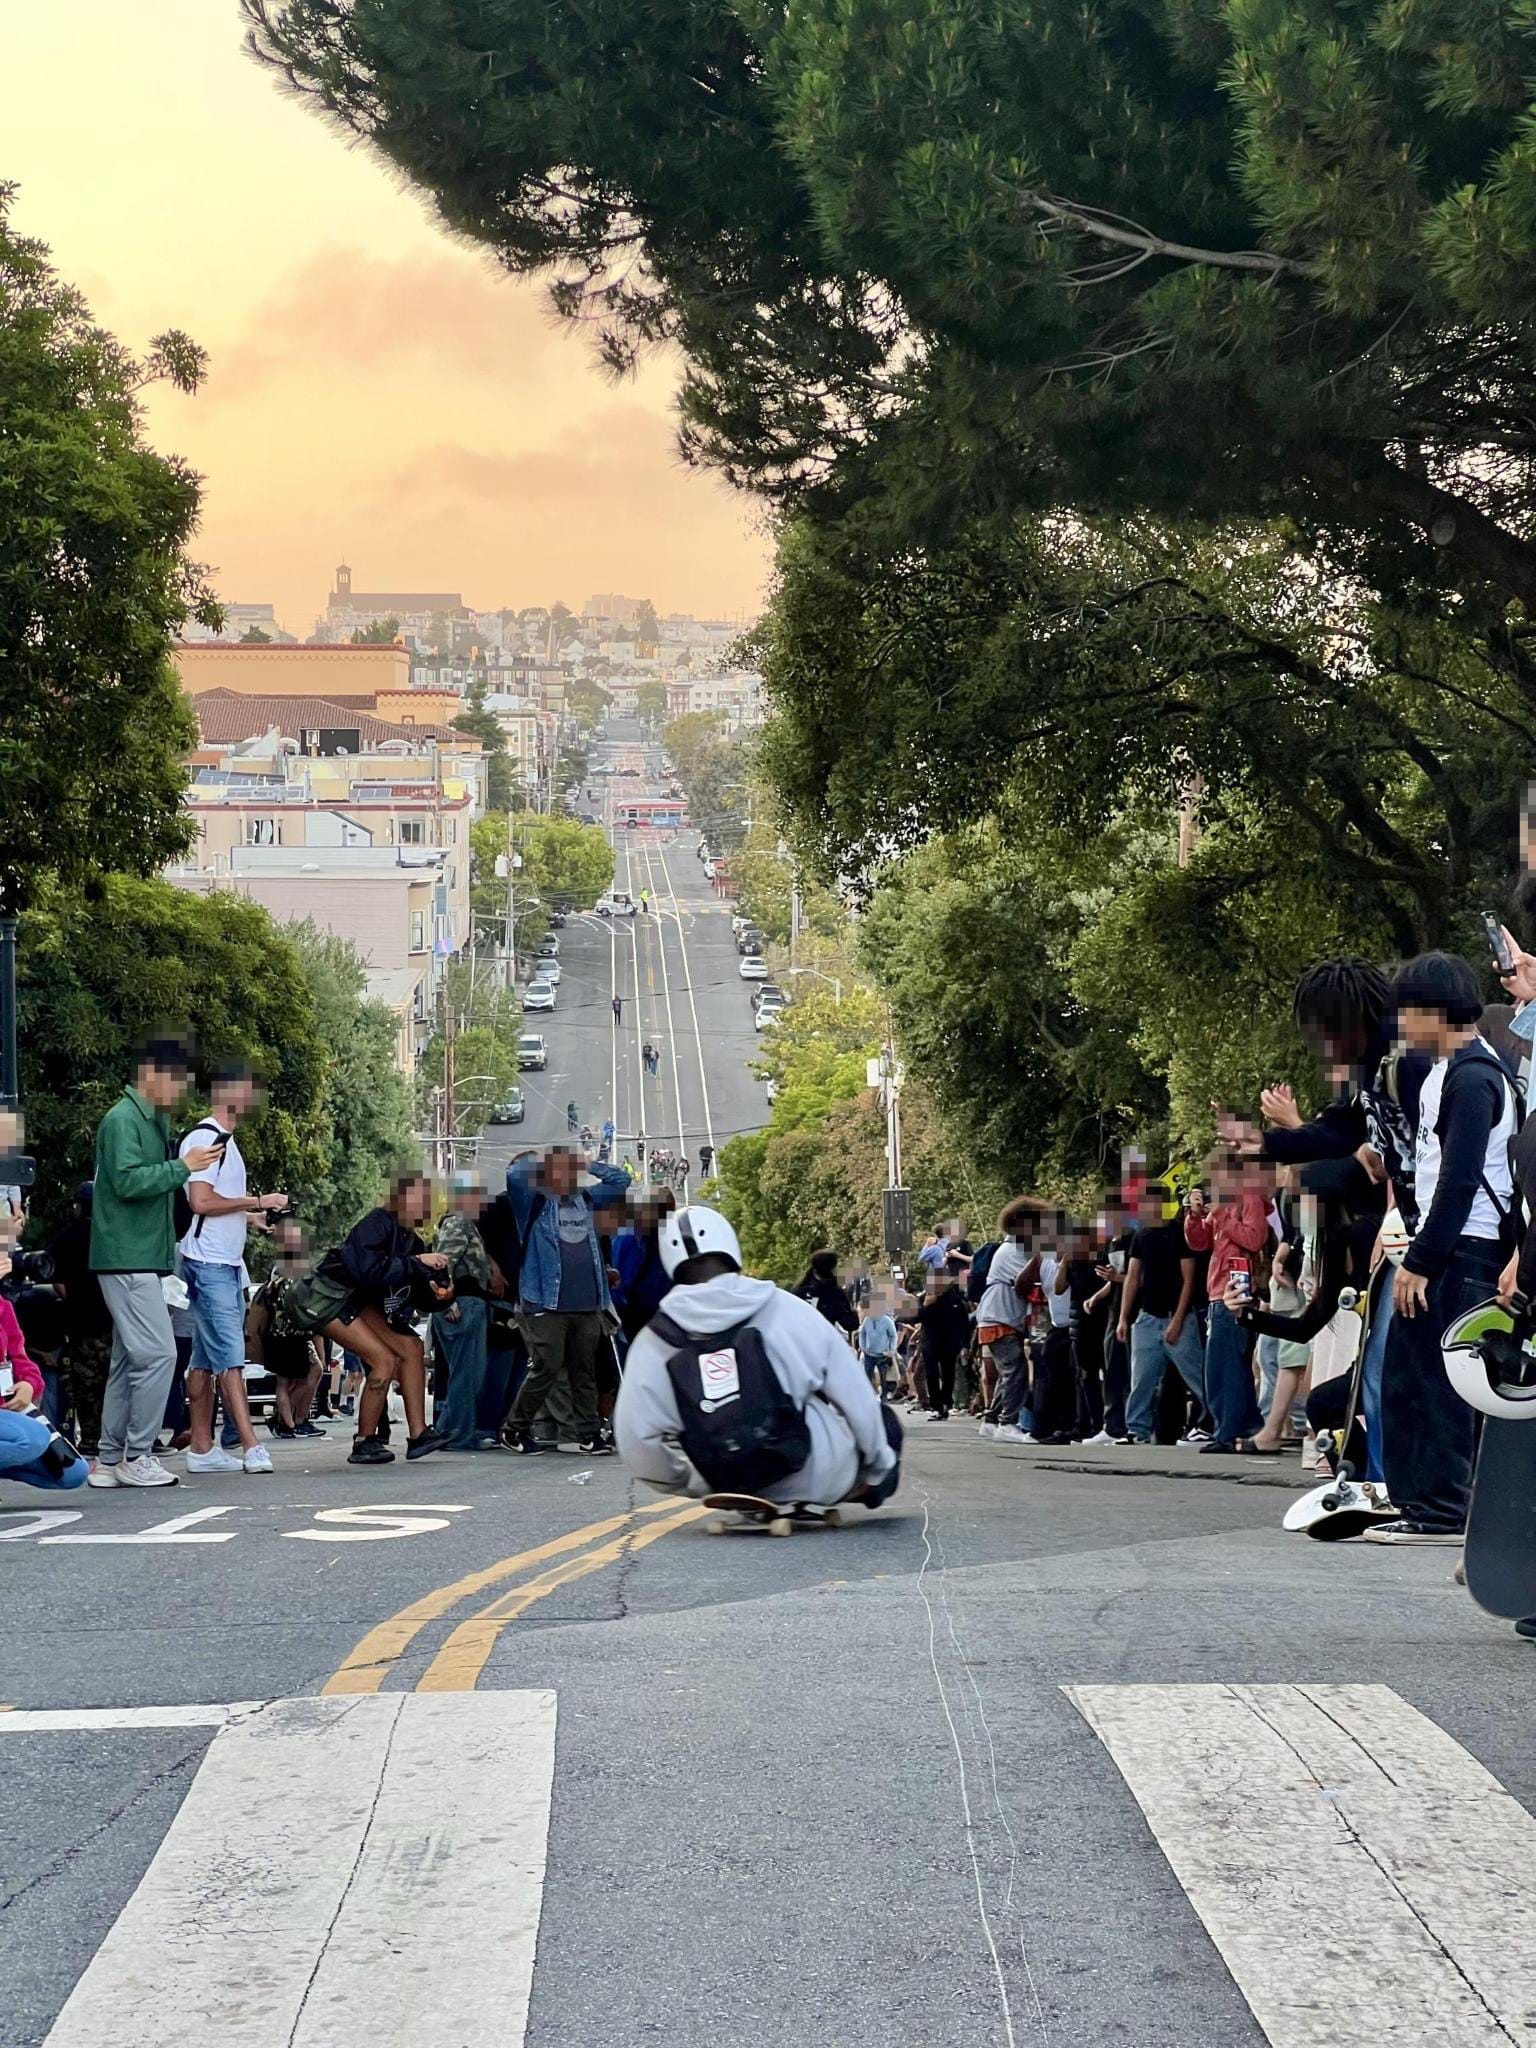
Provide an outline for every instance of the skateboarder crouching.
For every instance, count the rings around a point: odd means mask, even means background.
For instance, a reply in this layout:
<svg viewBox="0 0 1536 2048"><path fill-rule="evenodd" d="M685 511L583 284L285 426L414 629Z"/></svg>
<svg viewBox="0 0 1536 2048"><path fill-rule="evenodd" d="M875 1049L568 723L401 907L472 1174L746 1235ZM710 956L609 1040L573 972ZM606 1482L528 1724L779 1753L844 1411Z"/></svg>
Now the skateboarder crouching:
<svg viewBox="0 0 1536 2048"><path fill-rule="evenodd" d="M725 1218L711 1209L688 1205L663 1219L659 1233L661 1259L673 1283L657 1314L631 1345L614 1417L616 1445L628 1471L657 1490L703 1495L734 1490L788 1505L832 1505L853 1499L875 1508L892 1495L899 1480L901 1427L893 1412L878 1399L854 1352L812 1306L773 1284L741 1273L738 1238Z"/></svg>

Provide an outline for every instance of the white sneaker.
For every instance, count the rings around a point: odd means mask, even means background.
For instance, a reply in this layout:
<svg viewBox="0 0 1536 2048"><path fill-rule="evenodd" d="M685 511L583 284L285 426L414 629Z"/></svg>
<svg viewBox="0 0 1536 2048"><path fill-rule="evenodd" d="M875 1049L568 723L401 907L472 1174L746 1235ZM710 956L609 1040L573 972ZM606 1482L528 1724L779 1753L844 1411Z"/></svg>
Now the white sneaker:
<svg viewBox="0 0 1536 2048"><path fill-rule="evenodd" d="M995 1440L1000 1442L1033 1444L1037 1441L1033 1435L1023 1432L1015 1425L1001 1425L996 1428Z"/></svg>
<svg viewBox="0 0 1536 2048"><path fill-rule="evenodd" d="M241 1461L217 1446L206 1452L199 1452L189 1449L186 1454L186 1468L189 1473L216 1472L233 1472L241 1469Z"/></svg>
<svg viewBox="0 0 1536 2048"><path fill-rule="evenodd" d="M117 1485L149 1488L171 1486L179 1483L178 1476L170 1472L151 1455L147 1454L124 1462L115 1468Z"/></svg>
<svg viewBox="0 0 1536 2048"><path fill-rule="evenodd" d="M1103 1445L1113 1445L1117 1440L1106 1430L1102 1430L1084 1440L1086 1444Z"/></svg>
<svg viewBox="0 0 1536 2048"><path fill-rule="evenodd" d="M266 1448L258 1445L246 1451L243 1458L243 1470L248 1473L272 1473L274 1469L272 1460Z"/></svg>
<svg viewBox="0 0 1536 2048"><path fill-rule="evenodd" d="M97 1488L115 1488L120 1484L119 1467L115 1465L104 1465L98 1460L93 1462L87 1477L87 1485Z"/></svg>
<svg viewBox="0 0 1536 2048"><path fill-rule="evenodd" d="M980 1425L978 1432L980 1438L989 1440L998 1437L998 1425L988 1421L983 1421Z"/></svg>

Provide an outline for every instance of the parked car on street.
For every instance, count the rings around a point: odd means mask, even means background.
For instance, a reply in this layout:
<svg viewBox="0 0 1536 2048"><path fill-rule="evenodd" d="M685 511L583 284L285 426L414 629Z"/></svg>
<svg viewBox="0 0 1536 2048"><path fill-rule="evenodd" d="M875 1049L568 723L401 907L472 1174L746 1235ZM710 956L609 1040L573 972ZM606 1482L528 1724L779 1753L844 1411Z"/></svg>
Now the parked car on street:
<svg viewBox="0 0 1536 2048"><path fill-rule="evenodd" d="M745 953L751 951L761 951L766 941L766 934L758 927L748 922L737 934L735 943L738 953Z"/></svg>
<svg viewBox="0 0 1536 2048"><path fill-rule="evenodd" d="M739 974L743 980L766 980L768 971L766 963L760 954L749 954L740 961Z"/></svg>
<svg viewBox="0 0 1536 2048"><path fill-rule="evenodd" d="M561 963L556 956L541 956L536 963L535 974L537 978L547 981L557 988L560 984L562 973Z"/></svg>
<svg viewBox="0 0 1536 2048"><path fill-rule="evenodd" d="M491 1120L492 1124L518 1124L524 1120L526 1112L525 1099L521 1088L513 1087L502 1100L493 1106Z"/></svg>
<svg viewBox="0 0 1536 2048"><path fill-rule="evenodd" d="M547 1065L547 1042L541 1033L524 1033L519 1036L517 1043L517 1058L520 1069L545 1069Z"/></svg>
<svg viewBox="0 0 1536 2048"><path fill-rule="evenodd" d="M528 983L523 993L522 1004L525 1013L553 1010L556 1006L556 990L552 983L544 979L534 979Z"/></svg>
<svg viewBox="0 0 1536 2048"><path fill-rule="evenodd" d="M762 985L752 990L750 998L754 1012L768 1002L782 1006L788 1001L785 993L779 985L766 980Z"/></svg>

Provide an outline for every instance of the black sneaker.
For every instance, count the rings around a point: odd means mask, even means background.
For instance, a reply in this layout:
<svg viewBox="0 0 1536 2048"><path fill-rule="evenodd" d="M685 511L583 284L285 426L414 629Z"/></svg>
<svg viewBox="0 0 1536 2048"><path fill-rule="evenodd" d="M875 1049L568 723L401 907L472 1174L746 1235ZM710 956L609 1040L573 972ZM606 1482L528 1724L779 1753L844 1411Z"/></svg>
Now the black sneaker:
<svg viewBox="0 0 1536 2048"><path fill-rule="evenodd" d="M429 1425L419 1436L407 1438L406 1456L408 1460L415 1460L430 1454L444 1447L447 1439Z"/></svg>
<svg viewBox="0 0 1536 2048"><path fill-rule="evenodd" d="M509 1447L520 1454L529 1455L555 1452L559 1445L554 1441L535 1437L531 1432L519 1432L508 1439Z"/></svg>
<svg viewBox="0 0 1536 2048"><path fill-rule="evenodd" d="M348 1459L349 1464L360 1465L378 1465L394 1461L395 1455L378 1437L356 1438Z"/></svg>
<svg viewBox="0 0 1536 2048"><path fill-rule="evenodd" d="M325 1438L329 1432L317 1426L312 1420L308 1420L295 1427L291 1434L297 1437L306 1438Z"/></svg>
<svg viewBox="0 0 1536 2048"><path fill-rule="evenodd" d="M600 1434L596 1437L579 1443L578 1448L582 1455L590 1457L604 1457L616 1454L616 1446L605 1434Z"/></svg>
<svg viewBox="0 0 1536 2048"><path fill-rule="evenodd" d="M300 1432L294 1427L282 1424L274 1417L269 1418L267 1425L271 1434L277 1438L286 1440L295 1438Z"/></svg>
<svg viewBox="0 0 1536 2048"><path fill-rule="evenodd" d="M342 1400L336 1413L344 1417L354 1417L356 1412L356 1398L352 1396L346 1396Z"/></svg>
<svg viewBox="0 0 1536 2048"><path fill-rule="evenodd" d="M1514 1628L1516 1635L1528 1640L1536 1640L1536 1617L1514 1621Z"/></svg>

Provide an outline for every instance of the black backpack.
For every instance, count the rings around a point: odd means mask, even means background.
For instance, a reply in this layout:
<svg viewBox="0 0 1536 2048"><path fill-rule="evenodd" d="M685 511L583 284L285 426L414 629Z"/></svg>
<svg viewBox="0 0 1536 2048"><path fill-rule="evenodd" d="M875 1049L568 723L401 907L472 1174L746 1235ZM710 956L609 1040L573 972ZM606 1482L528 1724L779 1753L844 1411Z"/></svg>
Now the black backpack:
<svg viewBox="0 0 1536 2048"><path fill-rule="evenodd" d="M722 1331L695 1335L684 1330L662 1309L653 1316L649 1328L673 1349L666 1366L679 1405L681 1448L713 1491L754 1494L800 1470L811 1458L811 1434L804 1414L781 1384L768 1357L761 1334L751 1318Z"/></svg>
<svg viewBox="0 0 1536 2048"><path fill-rule="evenodd" d="M173 1191L173 1226L175 1243L179 1245L189 1232L200 1238L205 1218L194 1213L186 1192L187 1183L183 1183ZM211 1131L222 1135L222 1127L210 1119L202 1119L174 1142L170 1157L179 1157L182 1144L199 1131ZM222 1154L215 1168L215 1177L222 1170Z"/></svg>
<svg viewBox="0 0 1536 2048"><path fill-rule="evenodd" d="M982 1245L973 1256L965 1284L965 1298L973 1305L979 1304L986 1290L988 1276L994 1258L1000 1246L1000 1241L991 1241Z"/></svg>

